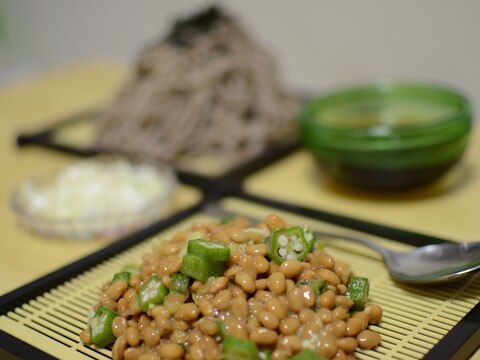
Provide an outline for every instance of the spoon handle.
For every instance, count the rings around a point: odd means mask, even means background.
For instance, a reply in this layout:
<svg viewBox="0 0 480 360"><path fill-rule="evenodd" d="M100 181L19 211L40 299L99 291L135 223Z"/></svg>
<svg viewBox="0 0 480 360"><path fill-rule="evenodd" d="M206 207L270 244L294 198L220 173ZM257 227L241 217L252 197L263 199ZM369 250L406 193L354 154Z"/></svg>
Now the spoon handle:
<svg viewBox="0 0 480 360"><path fill-rule="evenodd" d="M325 231L318 231L314 230L315 234L319 237L326 237L354 242L368 247L376 251L381 254L386 259L391 251L375 243L356 236L344 234L334 233L329 232Z"/></svg>

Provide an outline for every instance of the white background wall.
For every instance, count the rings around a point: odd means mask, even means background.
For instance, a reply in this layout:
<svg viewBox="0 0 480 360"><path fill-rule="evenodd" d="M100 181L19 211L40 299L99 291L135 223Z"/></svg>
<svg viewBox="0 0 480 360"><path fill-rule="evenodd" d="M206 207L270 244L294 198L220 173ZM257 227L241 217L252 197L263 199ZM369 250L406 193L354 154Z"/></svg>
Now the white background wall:
<svg viewBox="0 0 480 360"><path fill-rule="evenodd" d="M122 61L134 61L136 54L149 42L163 35L176 17L186 15L205 5L217 3L236 16L258 40L276 54L285 82L294 87L321 91L338 85L383 77L396 77L412 79L424 79L445 82L461 89L474 101L476 108L480 108L480 0L355 0L347 1L307 0L266 0L220 1L182 0L0 0L6 30L0 52L0 80L5 82L49 68L82 60L104 58Z"/></svg>

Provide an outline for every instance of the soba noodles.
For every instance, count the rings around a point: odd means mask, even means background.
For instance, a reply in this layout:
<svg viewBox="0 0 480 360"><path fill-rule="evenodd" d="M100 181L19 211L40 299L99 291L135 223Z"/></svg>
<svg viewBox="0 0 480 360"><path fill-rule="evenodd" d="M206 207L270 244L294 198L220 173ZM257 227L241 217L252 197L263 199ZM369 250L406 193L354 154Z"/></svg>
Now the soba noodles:
<svg viewBox="0 0 480 360"><path fill-rule="evenodd" d="M191 18L176 24L167 38L144 51L137 62L136 71L117 97L97 121L96 142L101 148L168 162L178 167L202 171L204 167L212 167L206 162L231 166L235 166L263 152L272 144L287 143L296 137L297 126L295 117L299 108L299 102L284 91L280 85L274 59L250 38L237 23L216 9L212 8Z"/></svg>

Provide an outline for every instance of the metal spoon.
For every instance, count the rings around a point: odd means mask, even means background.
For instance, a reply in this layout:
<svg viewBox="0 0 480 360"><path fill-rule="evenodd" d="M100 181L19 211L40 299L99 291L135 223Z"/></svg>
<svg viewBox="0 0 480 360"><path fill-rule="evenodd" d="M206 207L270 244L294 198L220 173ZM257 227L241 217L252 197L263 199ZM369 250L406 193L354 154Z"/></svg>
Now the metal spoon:
<svg viewBox="0 0 480 360"><path fill-rule="evenodd" d="M317 238L322 237L326 237L354 242L364 245L376 251L381 254L392 278L399 282L415 285L422 285L442 283L458 279L480 269L480 242L443 243L419 247L412 251L408 252L399 252L388 249L375 243L356 236L325 231L315 231ZM206 212L216 217L231 217L235 215L226 211L215 205L212 204L205 208ZM254 223L259 223L258 219L241 213L241 216L249 219Z"/></svg>
<svg viewBox="0 0 480 360"><path fill-rule="evenodd" d="M410 252L398 252L387 249L377 244L358 237L320 231L314 231L318 236L322 236L350 241L362 244L376 251L382 255L391 276L395 280L404 283L418 285L435 284L455 280L480 269L480 242L443 243L420 247Z"/></svg>

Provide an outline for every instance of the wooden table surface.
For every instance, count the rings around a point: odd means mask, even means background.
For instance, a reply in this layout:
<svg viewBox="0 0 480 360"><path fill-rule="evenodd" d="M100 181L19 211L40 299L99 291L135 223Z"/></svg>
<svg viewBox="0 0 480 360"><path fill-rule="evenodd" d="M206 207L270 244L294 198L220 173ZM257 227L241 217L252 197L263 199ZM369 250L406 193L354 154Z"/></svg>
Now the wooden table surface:
<svg viewBox="0 0 480 360"><path fill-rule="evenodd" d="M22 130L29 131L42 128L51 121L104 104L113 96L127 76L127 69L124 65L98 62L83 63L52 71L22 83L0 88L0 210L0 291L1 295L103 247L109 243L105 240L78 241L44 238L34 234L22 227L9 205L11 193L26 178L44 174L74 161L75 157L34 146L21 148L16 146L15 137ZM480 239L480 132L475 129L471 144L464 159L444 181L424 189L401 194L372 194L344 188L328 181L318 170L308 153L300 151L248 178L244 186L249 192L414 231L458 241L471 241ZM200 198L199 190L180 184L172 201L171 210L175 211L197 202ZM474 359L480 359L478 351Z"/></svg>

